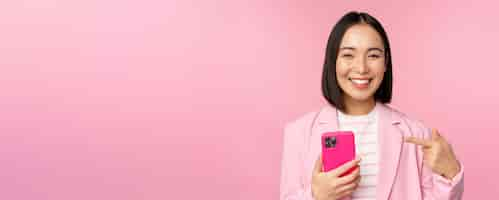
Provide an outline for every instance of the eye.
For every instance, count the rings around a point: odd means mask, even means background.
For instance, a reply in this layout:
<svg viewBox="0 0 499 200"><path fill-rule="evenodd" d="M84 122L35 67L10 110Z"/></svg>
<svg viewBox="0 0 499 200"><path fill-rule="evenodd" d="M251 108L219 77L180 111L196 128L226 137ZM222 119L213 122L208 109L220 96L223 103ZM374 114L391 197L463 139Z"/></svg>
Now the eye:
<svg viewBox="0 0 499 200"><path fill-rule="evenodd" d="M342 57L347 58L351 58L354 56L351 54L342 54Z"/></svg>
<svg viewBox="0 0 499 200"><path fill-rule="evenodd" d="M371 58L375 58L374 59L380 58L380 56L375 54L370 55L367 57Z"/></svg>

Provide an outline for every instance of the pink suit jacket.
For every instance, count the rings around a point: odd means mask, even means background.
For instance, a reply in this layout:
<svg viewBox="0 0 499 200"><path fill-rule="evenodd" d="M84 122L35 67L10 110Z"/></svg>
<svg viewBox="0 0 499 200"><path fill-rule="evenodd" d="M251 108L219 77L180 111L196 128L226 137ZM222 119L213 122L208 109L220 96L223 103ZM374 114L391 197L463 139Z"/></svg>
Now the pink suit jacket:
<svg viewBox="0 0 499 200"><path fill-rule="evenodd" d="M451 181L432 172L430 168L423 163L423 154L419 146L402 141L405 136L413 136L428 139L431 134L431 130L425 127L418 121L410 119L402 113L382 103L377 103L375 107L378 117L378 153L379 157L378 164L378 183L376 193L376 200L458 200L462 198L464 186L463 164L460 171ZM313 200L311 193L311 177L314 164L321 152L320 136L323 132L334 131L338 128L335 108L329 105L316 112L311 112L285 126L280 187L280 200Z"/></svg>

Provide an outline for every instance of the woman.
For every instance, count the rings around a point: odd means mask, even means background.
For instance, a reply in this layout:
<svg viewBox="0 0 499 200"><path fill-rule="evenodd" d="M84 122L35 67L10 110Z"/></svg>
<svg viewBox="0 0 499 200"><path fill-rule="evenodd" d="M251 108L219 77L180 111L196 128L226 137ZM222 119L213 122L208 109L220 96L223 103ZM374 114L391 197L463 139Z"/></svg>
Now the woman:
<svg viewBox="0 0 499 200"><path fill-rule="evenodd" d="M386 105L391 100L392 90L392 66L390 48L387 36L382 26L375 18L365 13L350 12L341 18L332 30L328 41L322 79L322 92L329 104L318 111L309 113L289 124L285 128L280 191L280 200L302 199L329 200L343 199L414 200L454 200L461 199L464 188L463 177L463 167L454 154L450 145L435 129L430 130L417 121ZM320 138L322 133L339 130L350 130L354 132L356 140L356 151L361 154L355 159L333 170L326 172L322 171L321 145ZM347 176L338 177L353 166L357 168Z"/></svg>

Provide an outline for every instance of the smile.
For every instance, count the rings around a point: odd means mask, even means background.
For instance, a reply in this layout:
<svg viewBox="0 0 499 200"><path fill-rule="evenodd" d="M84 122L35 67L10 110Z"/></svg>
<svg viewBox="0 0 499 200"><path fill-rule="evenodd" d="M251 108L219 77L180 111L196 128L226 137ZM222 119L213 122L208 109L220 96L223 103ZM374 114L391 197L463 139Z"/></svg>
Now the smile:
<svg viewBox="0 0 499 200"><path fill-rule="evenodd" d="M353 78L349 78L349 79L353 84L356 88L361 89L369 88L368 87L369 85L372 80L372 78L365 78L359 79Z"/></svg>

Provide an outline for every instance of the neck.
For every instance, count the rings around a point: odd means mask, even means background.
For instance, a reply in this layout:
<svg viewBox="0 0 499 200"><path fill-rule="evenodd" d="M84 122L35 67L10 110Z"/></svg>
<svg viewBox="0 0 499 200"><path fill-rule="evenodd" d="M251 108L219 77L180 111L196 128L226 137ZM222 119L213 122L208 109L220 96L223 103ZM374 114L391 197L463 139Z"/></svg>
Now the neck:
<svg viewBox="0 0 499 200"><path fill-rule="evenodd" d="M345 106L345 114L352 115L365 115L372 111L374 108L376 104L376 102L373 97L367 100L360 101L349 98L345 98L344 100Z"/></svg>

